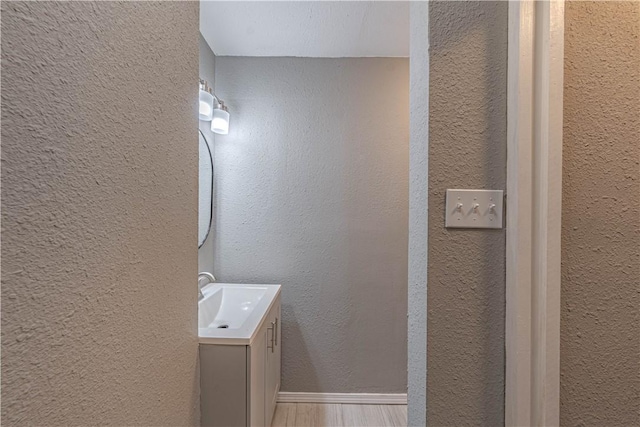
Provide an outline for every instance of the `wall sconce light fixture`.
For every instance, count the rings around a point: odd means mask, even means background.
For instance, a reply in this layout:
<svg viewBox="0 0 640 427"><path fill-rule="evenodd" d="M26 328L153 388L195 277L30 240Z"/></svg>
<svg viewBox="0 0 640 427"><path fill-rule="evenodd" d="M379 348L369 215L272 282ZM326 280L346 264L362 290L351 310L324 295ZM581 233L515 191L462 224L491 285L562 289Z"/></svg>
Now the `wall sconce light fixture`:
<svg viewBox="0 0 640 427"><path fill-rule="evenodd" d="M211 129L214 133L221 134L228 134L229 130L229 122L230 116L228 110L223 101L216 96L206 80L200 79L199 84L199 119L205 121L211 121Z"/></svg>
<svg viewBox="0 0 640 427"><path fill-rule="evenodd" d="M213 103L214 99L211 88L209 87L207 82L203 80L200 80L199 89L199 120L206 121L211 121L213 116Z"/></svg>
<svg viewBox="0 0 640 427"><path fill-rule="evenodd" d="M226 106L225 106L223 101L220 101L216 106L216 107L213 111L213 118L211 124L211 130L216 133L221 134L228 134L229 128L229 121L230 115Z"/></svg>

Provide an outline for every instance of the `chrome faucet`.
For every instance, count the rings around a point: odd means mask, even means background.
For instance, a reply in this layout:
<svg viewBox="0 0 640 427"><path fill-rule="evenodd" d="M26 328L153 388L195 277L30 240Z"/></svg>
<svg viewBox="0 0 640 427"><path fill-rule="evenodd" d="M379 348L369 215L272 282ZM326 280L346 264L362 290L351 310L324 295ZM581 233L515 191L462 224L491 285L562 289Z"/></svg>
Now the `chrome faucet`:
<svg viewBox="0 0 640 427"><path fill-rule="evenodd" d="M198 286L199 298L197 299L201 300L204 296L202 292L202 286L203 286L209 283L213 283L217 280L216 279L211 273L207 272L200 272L198 275ZM201 279L205 279L206 280L203 284Z"/></svg>

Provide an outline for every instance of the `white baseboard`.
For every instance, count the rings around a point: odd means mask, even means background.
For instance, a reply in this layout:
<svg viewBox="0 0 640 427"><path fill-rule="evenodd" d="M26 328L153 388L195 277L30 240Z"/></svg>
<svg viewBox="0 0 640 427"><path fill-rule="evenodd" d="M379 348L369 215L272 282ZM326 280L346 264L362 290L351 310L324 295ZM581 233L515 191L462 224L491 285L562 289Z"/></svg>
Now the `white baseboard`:
<svg viewBox="0 0 640 427"><path fill-rule="evenodd" d="M335 404L384 404L389 405L393 404L402 405L407 405L407 393L390 394L370 393L319 393L297 392L279 392L277 401L280 403L312 403Z"/></svg>

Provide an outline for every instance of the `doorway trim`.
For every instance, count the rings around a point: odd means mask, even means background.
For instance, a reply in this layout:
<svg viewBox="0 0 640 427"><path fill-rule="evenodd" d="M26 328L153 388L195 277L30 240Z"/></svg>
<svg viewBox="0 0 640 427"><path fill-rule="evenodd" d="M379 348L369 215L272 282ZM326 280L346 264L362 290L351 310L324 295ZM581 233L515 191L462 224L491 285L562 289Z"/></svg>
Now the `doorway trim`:
<svg viewBox="0 0 640 427"><path fill-rule="evenodd" d="M564 0L539 1L538 0L509 1L508 60L507 151L506 323L505 426L559 425L560 331L560 284L562 173L563 62L564 58Z"/></svg>

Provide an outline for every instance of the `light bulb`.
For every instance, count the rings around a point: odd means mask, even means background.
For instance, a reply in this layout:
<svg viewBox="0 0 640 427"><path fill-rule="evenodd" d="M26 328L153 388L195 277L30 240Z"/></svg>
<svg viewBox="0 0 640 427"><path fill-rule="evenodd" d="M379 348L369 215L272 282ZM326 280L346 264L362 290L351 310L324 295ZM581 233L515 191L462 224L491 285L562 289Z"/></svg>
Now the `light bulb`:
<svg viewBox="0 0 640 427"><path fill-rule="evenodd" d="M211 125L211 129L214 133L221 134L228 134L229 130L229 120L230 116L228 112L225 107L213 109L213 117Z"/></svg>
<svg viewBox="0 0 640 427"><path fill-rule="evenodd" d="M214 99L212 94L206 91L201 89L199 92L199 120L208 121L212 120L213 114L213 99Z"/></svg>

